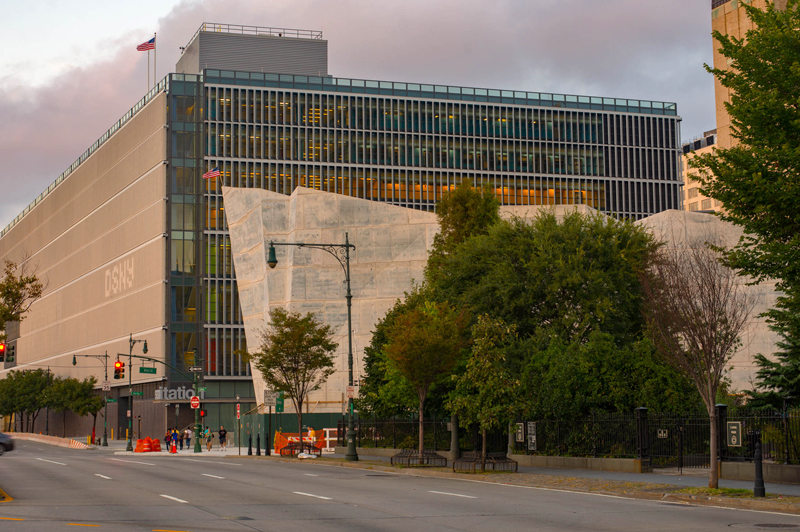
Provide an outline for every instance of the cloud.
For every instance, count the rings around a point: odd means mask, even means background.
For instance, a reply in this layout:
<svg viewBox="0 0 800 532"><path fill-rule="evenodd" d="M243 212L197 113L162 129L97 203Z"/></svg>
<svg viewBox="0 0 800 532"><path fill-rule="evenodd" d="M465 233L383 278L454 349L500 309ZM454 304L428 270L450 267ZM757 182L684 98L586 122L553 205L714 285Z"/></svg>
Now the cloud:
<svg viewBox="0 0 800 532"><path fill-rule="evenodd" d="M683 121L683 136L688 138L714 127L713 79L701 67L712 59L709 4L695 0L673 0L669 2L643 2L639 0L496 0L492 2L469 0L406 0L402 2L371 0L239 0L184 1L176 5L168 15L158 20L158 77L172 71L181 51L202 22L239 23L322 30L329 43L329 70L335 76L577 94L677 102ZM147 75L147 56L134 48L153 30L143 29L106 42L107 59L68 72L34 88L7 80L0 83L0 112L4 126L0 132L0 151L5 169L1 176L6 208L0 213L0 227L19 213L10 206L29 203L136 102L144 95Z"/></svg>

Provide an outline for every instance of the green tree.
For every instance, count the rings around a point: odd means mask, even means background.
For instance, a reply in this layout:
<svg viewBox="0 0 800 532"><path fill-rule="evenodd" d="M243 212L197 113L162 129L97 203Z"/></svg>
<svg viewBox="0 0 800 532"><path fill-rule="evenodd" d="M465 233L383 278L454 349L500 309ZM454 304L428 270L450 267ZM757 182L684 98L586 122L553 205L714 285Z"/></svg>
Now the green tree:
<svg viewBox="0 0 800 532"><path fill-rule="evenodd" d="M435 283L442 273L443 262L456 248L470 237L486 233L491 226L500 221L499 211L500 203L493 190L490 183L484 183L482 187L477 189L473 187L468 180L463 180L455 189L444 193L441 200L436 204L436 214L439 225L439 233L435 236L433 245L426 267L426 278L429 283Z"/></svg>
<svg viewBox="0 0 800 532"><path fill-rule="evenodd" d="M250 355L250 359L262 374L266 383L275 390L283 391L293 400L298 420L298 424L302 443L302 407L309 393L319 389L335 371L332 355L339 345L332 340L331 326L320 324L313 313L302 314L289 312L282 308L276 308L270 311L270 323L261 335L261 345L259 351Z"/></svg>
<svg viewBox="0 0 800 532"><path fill-rule="evenodd" d="M505 355L503 347L514 339L516 327L507 325L501 320L482 315L472 329L472 349L463 374L451 376L456 383L455 389L451 394L448 406L453 413L457 415L461 426L468 427L472 424L477 424L482 434L481 470L485 471L487 448L487 432L504 427L513 422L520 409L520 381L512 376L505 364Z"/></svg>
<svg viewBox="0 0 800 532"><path fill-rule="evenodd" d="M419 421L419 447L420 463L424 462L424 405L431 386L448 376L458 361L464 342L463 338L465 326L464 316L447 303L436 303L428 301L405 312L396 319L388 332L388 341L385 346L387 357L393 369L405 377L417 394Z"/></svg>
<svg viewBox="0 0 800 532"><path fill-rule="evenodd" d="M62 437L66 437L66 413L70 410L72 398L74 394L73 390L78 381L74 378L70 378L54 377L52 384L48 388L46 394L46 406L55 413L61 413L63 417L62 422Z"/></svg>
<svg viewBox="0 0 800 532"><path fill-rule="evenodd" d="M25 260L19 264L12 261L6 260L3 275L0 279L0 341L5 339L4 327L7 322L20 321L24 319L24 315L35 301L41 297L44 288L42 283L36 278L35 272L31 272Z"/></svg>
<svg viewBox="0 0 800 532"><path fill-rule="evenodd" d="M459 307L467 308L474 315L486 314L515 325L521 338L559 336L567 342L586 340L593 330L608 332L621 344L637 340L642 328L641 303L641 288L638 277L655 246L651 235L642 228L627 221L620 221L601 215L568 214L560 221L551 210L539 214L531 223L518 219L498 222L485 234L468 239L446 259L438 289L444 299Z"/></svg>
<svg viewBox="0 0 800 532"><path fill-rule="evenodd" d="M741 39L714 32L713 37L719 44L722 55L727 58L728 69L705 68L732 94L725 105L730 117L735 146L692 158L691 165L700 170L701 192L723 203L722 218L741 227L744 232L737 245L726 253L728 263L744 275L751 276L753 283L773 278L782 294L768 316L775 329L790 343L796 345L799 340L793 336L800 332L800 164L800 125L797 95L800 79L800 0L788 0L786 10L779 10L770 2L764 11L742 3L754 27ZM762 370L769 371L769 365L764 365Z"/></svg>
<svg viewBox="0 0 800 532"><path fill-rule="evenodd" d="M92 434L94 437L98 413L104 408L104 398L96 394L94 388L97 382L95 376L90 376L81 381L74 379L77 385L73 388L75 392L71 399L70 408L74 413L80 417L91 415L93 416L93 423Z"/></svg>
<svg viewBox="0 0 800 532"><path fill-rule="evenodd" d="M800 335L797 331L787 332L777 344L779 351L775 354L776 360L771 360L760 354L754 356L758 369L756 376L754 389L747 392L750 398L748 405L754 408L779 411L785 408L794 408L800 406Z"/></svg>
<svg viewBox="0 0 800 532"><path fill-rule="evenodd" d="M21 422L21 431L33 432L35 421L41 409L47 406L47 392L53 381L53 376L47 371L40 369L34 370L10 371L3 381L2 397L0 401L1 415L17 414Z"/></svg>

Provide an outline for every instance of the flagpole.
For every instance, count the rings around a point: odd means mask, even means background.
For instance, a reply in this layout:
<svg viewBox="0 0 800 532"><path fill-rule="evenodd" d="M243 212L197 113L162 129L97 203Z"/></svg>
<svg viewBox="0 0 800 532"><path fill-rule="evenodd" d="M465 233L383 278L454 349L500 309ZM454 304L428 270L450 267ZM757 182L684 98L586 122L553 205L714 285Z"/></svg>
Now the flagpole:
<svg viewBox="0 0 800 532"><path fill-rule="evenodd" d="M150 88L150 62L149 60L150 52L148 49L147 54L148 59L147 74L147 88L146 93L149 92Z"/></svg>
<svg viewBox="0 0 800 532"><path fill-rule="evenodd" d="M153 81L153 86L155 89L155 86L157 82L156 72L157 62L156 35L157 35L154 31L154 49L153 47L154 55L154 60Z"/></svg>

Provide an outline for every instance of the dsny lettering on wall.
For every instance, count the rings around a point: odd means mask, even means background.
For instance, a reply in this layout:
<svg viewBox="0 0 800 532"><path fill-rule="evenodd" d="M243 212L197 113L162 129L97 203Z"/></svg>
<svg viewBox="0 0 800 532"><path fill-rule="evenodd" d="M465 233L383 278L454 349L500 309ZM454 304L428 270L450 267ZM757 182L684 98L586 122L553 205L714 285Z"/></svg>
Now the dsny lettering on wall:
<svg viewBox="0 0 800 532"><path fill-rule="evenodd" d="M105 270L105 298L111 297L132 288L134 280L134 259L132 258L119 262L112 267Z"/></svg>

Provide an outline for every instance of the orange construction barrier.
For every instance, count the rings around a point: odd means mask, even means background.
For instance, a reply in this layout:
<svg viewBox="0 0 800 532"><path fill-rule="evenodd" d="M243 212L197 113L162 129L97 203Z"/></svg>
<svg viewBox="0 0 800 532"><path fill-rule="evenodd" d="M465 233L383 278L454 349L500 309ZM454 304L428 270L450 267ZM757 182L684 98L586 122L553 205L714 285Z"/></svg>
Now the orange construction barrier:
<svg viewBox="0 0 800 532"><path fill-rule="evenodd" d="M152 438L148 437L144 439L143 448L143 452L152 452Z"/></svg>
<svg viewBox="0 0 800 532"><path fill-rule="evenodd" d="M144 449L144 440L142 439L138 439L136 445L136 447L134 451L136 453L140 453L145 452Z"/></svg>
<svg viewBox="0 0 800 532"><path fill-rule="evenodd" d="M291 442L299 442L299 437L298 433L285 433L275 432L274 451L279 454L281 449L287 446ZM306 432L302 439L305 444L310 444L320 449L324 448L325 441L316 439L316 434L311 434L311 432Z"/></svg>
<svg viewBox="0 0 800 532"><path fill-rule="evenodd" d="M160 440L156 439L152 439L152 452L161 452Z"/></svg>

